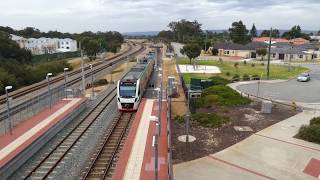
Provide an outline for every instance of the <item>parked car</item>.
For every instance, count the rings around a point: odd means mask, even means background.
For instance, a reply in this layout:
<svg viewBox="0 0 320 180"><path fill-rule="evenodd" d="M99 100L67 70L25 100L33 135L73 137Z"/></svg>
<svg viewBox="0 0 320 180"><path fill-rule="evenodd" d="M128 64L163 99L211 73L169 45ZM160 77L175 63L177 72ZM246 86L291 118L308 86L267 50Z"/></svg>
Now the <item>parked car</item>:
<svg viewBox="0 0 320 180"><path fill-rule="evenodd" d="M299 75L297 79L297 81L302 82L306 82L311 80L310 75L309 73L303 73Z"/></svg>

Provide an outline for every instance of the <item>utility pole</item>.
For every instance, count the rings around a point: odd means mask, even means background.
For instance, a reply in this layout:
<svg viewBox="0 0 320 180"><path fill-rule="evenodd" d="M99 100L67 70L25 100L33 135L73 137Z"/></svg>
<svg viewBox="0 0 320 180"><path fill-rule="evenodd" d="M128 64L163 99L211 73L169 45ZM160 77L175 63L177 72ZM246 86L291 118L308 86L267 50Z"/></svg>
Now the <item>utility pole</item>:
<svg viewBox="0 0 320 180"><path fill-rule="evenodd" d="M205 37L205 54L207 51L207 32L206 30Z"/></svg>
<svg viewBox="0 0 320 180"><path fill-rule="evenodd" d="M268 52L268 56L267 71L267 80L269 80L270 76L270 64L271 52L271 48L272 34L272 27L270 30L270 34L269 37L270 35L269 41Z"/></svg>
<svg viewBox="0 0 320 180"><path fill-rule="evenodd" d="M64 86L65 98L67 98L67 71L70 69L68 68L64 68Z"/></svg>
<svg viewBox="0 0 320 180"><path fill-rule="evenodd" d="M12 124L10 114L10 104L9 100L10 100L9 98L8 91L12 89L14 87L10 86L6 86L5 89L6 96L7 110L7 116L9 124L9 130L11 135L12 133Z"/></svg>
<svg viewBox="0 0 320 180"><path fill-rule="evenodd" d="M81 54L81 65L82 79L82 92L84 96L85 94L85 79L84 68L84 64L83 51L81 46L81 42L79 42L79 46Z"/></svg>

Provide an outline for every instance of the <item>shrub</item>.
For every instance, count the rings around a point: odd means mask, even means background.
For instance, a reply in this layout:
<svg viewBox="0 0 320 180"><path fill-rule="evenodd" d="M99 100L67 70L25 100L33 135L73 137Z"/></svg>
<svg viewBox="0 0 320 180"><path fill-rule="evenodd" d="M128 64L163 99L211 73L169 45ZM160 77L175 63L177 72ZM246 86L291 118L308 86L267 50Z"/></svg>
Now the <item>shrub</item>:
<svg viewBox="0 0 320 180"><path fill-rule="evenodd" d="M230 72L226 72L226 76L230 76L231 75Z"/></svg>
<svg viewBox="0 0 320 180"><path fill-rule="evenodd" d="M239 63L237 62L235 62L234 65L235 68L238 68L239 67Z"/></svg>
<svg viewBox="0 0 320 180"><path fill-rule="evenodd" d="M243 64L246 65L247 63L246 59L245 61L244 59Z"/></svg>
<svg viewBox="0 0 320 180"><path fill-rule="evenodd" d="M179 123L184 123L185 121L184 116L182 116L178 115L174 117L174 121L175 121Z"/></svg>
<svg viewBox="0 0 320 180"><path fill-rule="evenodd" d="M310 120L310 125L319 125L320 127L320 117L316 117Z"/></svg>
<svg viewBox="0 0 320 180"><path fill-rule="evenodd" d="M233 82L240 81L240 76L237 74L235 74L232 78L232 80Z"/></svg>
<svg viewBox="0 0 320 180"><path fill-rule="evenodd" d="M302 126L299 131L298 136L303 139L311 142L320 143L320 125L318 124L312 124L314 125L305 126L307 125Z"/></svg>
<svg viewBox="0 0 320 180"><path fill-rule="evenodd" d="M104 79L101 79L94 81L93 85L96 86L100 86L108 84L108 80Z"/></svg>
<svg viewBox="0 0 320 180"><path fill-rule="evenodd" d="M255 67L255 63L251 63L251 67Z"/></svg>
<svg viewBox="0 0 320 180"><path fill-rule="evenodd" d="M211 77L208 79L212 80L214 85L226 85L230 83L231 83L231 81L227 79L223 78L219 76L215 76Z"/></svg>
<svg viewBox="0 0 320 180"><path fill-rule="evenodd" d="M260 76L258 75L253 75L252 78L252 80L260 80Z"/></svg>
<svg viewBox="0 0 320 180"><path fill-rule="evenodd" d="M191 115L191 122L192 122L198 125L205 127L212 128L216 128L221 127L225 124L229 122L230 120L229 118L225 116L221 116L217 114L213 113L196 113Z"/></svg>
<svg viewBox="0 0 320 180"><path fill-rule="evenodd" d="M234 105L244 105L248 104L252 101L251 100L245 97L243 97L237 92L231 88L227 86L219 85L215 86L213 86L208 88L203 91L201 98L198 99L197 102L198 107L209 107L213 105L233 106Z"/></svg>
<svg viewBox="0 0 320 180"><path fill-rule="evenodd" d="M265 64L263 62L259 65L264 66Z"/></svg>
<svg viewBox="0 0 320 180"><path fill-rule="evenodd" d="M244 74L243 76L243 80L246 81L250 81L250 76L248 74Z"/></svg>

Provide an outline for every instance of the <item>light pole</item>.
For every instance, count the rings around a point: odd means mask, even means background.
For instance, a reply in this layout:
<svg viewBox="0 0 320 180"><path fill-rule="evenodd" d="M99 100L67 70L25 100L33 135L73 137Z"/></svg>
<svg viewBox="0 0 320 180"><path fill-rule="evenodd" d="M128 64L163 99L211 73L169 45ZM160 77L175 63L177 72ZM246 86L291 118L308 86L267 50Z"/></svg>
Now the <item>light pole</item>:
<svg viewBox="0 0 320 180"><path fill-rule="evenodd" d="M9 124L9 129L11 135L12 133L12 124L10 116L10 107L9 98L8 91L12 89L14 87L10 86L6 86L5 89L6 96L7 108L7 116Z"/></svg>
<svg viewBox="0 0 320 180"><path fill-rule="evenodd" d="M94 83L93 70L93 65L91 64L89 64L91 72L91 79L92 93L91 97L93 100L94 96Z"/></svg>
<svg viewBox="0 0 320 180"><path fill-rule="evenodd" d="M113 70L112 71L113 65L112 67L113 64L111 62L110 66L111 70L110 75L110 83L113 84L112 76Z"/></svg>
<svg viewBox="0 0 320 180"><path fill-rule="evenodd" d="M269 37L270 35L269 40L268 52L268 56L267 71L267 80L269 80L270 76L270 65L271 51L271 46L272 42L271 44L272 38L272 29L271 27L270 32Z"/></svg>
<svg viewBox="0 0 320 180"><path fill-rule="evenodd" d="M67 98L67 71L70 69L68 68L64 68L64 84L65 98Z"/></svg>
<svg viewBox="0 0 320 180"><path fill-rule="evenodd" d="M50 110L52 107L52 97L50 85L50 76L54 75L51 73L47 73L46 77L48 85L48 93L50 97L49 96L50 102L49 101L50 106Z"/></svg>
<svg viewBox="0 0 320 180"><path fill-rule="evenodd" d="M153 137L152 142L152 146L154 149L154 156L155 160L154 167L155 178L153 179L158 180L158 135L156 131L155 134Z"/></svg>
<svg viewBox="0 0 320 180"><path fill-rule="evenodd" d="M82 92L84 96L85 94L85 79L84 68L84 64L83 51L81 47L81 42L79 42L79 44L81 55L81 66L82 80Z"/></svg>

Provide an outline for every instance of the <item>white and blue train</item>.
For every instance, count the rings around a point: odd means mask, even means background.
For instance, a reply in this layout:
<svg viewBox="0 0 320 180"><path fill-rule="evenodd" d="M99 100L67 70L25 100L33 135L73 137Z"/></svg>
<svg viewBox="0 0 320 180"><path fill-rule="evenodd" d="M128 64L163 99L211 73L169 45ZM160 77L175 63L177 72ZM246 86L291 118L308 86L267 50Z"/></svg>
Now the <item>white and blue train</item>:
<svg viewBox="0 0 320 180"><path fill-rule="evenodd" d="M117 83L117 102L118 110L123 111L136 111L138 108L143 95L154 68L155 60L155 52L151 50L142 57L137 59L137 64L131 68L129 72L120 80Z"/></svg>

